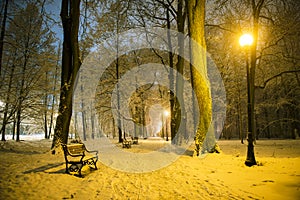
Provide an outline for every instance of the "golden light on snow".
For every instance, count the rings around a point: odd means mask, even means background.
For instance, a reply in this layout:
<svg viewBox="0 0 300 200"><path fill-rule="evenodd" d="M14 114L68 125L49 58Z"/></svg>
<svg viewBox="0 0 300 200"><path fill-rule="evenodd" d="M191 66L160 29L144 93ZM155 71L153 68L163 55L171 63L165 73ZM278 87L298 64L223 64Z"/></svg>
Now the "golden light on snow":
<svg viewBox="0 0 300 200"><path fill-rule="evenodd" d="M240 37L239 42L242 47L245 46L251 46L253 42L253 38L251 34L244 34Z"/></svg>

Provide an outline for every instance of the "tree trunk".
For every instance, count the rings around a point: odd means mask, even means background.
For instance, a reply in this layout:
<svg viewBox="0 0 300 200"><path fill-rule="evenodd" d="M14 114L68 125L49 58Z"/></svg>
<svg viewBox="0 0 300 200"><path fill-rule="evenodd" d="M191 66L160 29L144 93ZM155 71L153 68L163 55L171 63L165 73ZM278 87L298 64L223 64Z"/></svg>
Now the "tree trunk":
<svg viewBox="0 0 300 200"><path fill-rule="evenodd" d="M83 137L83 141L86 141L87 139L87 135L86 130L87 126L86 117L86 112L84 111L81 112L82 116L82 125ZM82 105L83 106L84 106L83 102Z"/></svg>
<svg viewBox="0 0 300 200"><path fill-rule="evenodd" d="M20 109L18 105L18 107L16 119L16 141L19 142L20 140L21 125L21 107Z"/></svg>
<svg viewBox="0 0 300 200"><path fill-rule="evenodd" d="M61 11L61 18L63 26L63 31L64 39L63 44L62 61L61 84L61 88L59 108L58 116L56 122L55 131L51 149L53 150L52 153L55 153L55 149L59 148L61 143L67 144L68 138L70 121L71 121L73 97L73 91L76 78L78 72L81 64L79 58L78 31L79 27L80 7L80 0L62 0Z"/></svg>
<svg viewBox="0 0 300 200"><path fill-rule="evenodd" d="M49 127L49 131L47 135L47 138L45 139L49 139L51 135L53 122L53 113L51 110L50 118Z"/></svg>
<svg viewBox="0 0 300 200"><path fill-rule="evenodd" d="M83 137L83 141L86 141L87 139L86 126L87 128L86 123L87 125L86 119L86 115L85 108L84 99L81 99L81 109L82 125ZM81 97L83 97L83 86L81 85L80 89L81 93Z"/></svg>
<svg viewBox="0 0 300 200"><path fill-rule="evenodd" d="M173 60L173 49L172 44L170 31L171 29L171 22L169 14L169 10L167 8L167 27L168 29L167 34L168 42L169 54L168 52L170 70L169 73L169 85L170 91L169 95L170 107L170 118L171 116L170 122L171 136L171 140L175 137L176 133L176 129L175 127L176 123L175 114L174 104L175 100L174 93L174 76L173 71L174 67Z"/></svg>
<svg viewBox="0 0 300 200"><path fill-rule="evenodd" d="M192 80L196 97L198 102L199 110L199 121L195 136L196 150L197 154L199 154L199 150L203 143L211 123L212 117L212 104L209 81L207 75L206 50L206 45L204 35L205 6L205 0L186 0L188 16L188 26L190 37L195 41L191 45L191 61L193 65L192 70L193 79Z"/></svg>
<svg viewBox="0 0 300 200"><path fill-rule="evenodd" d="M45 108L44 115L44 138L47 139L48 137L48 125L47 117L47 113L46 109L48 108Z"/></svg>
<svg viewBox="0 0 300 200"><path fill-rule="evenodd" d="M185 120L180 120L186 118L185 113L185 108L183 95L183 91L184 83L181 77L183 76L184 62L182 55L184 55L184 32L185 18L184 7L183 5L184 1L182 0L178 0L177 11L177 29L180 34L178 36L178 51L177 62L176 69L177 67L176 88L176 92L175 105L175 111L174 109L175 115L175 133L179 131L181 134L182 132L185 137L185 127L186 125ZM176 144L180 143L182 138L177 138L178 141L174 141L174 138L172 138L172 144ZM179 130L180 124L182 128L182 130ZM179 104L180 99L182 104Z"/></svg>
<svg viewBox="0 0 300 200"><path fill-rule="evenodd" d="M24 61L21 73L21 84L19 89L17 105L17 109L16 123L16 129L17 127L16 134L16 141L20 141L21 124L22 106L23 103L25 99L25 82L26 76L25 74L27 70L27 65L29 57L28 55L29 37L29 36L25 39L27 39L27 41L25 45L24 60Z"/></svg>
<svg viewBox="0 0 300 200"><path fill-rule="evenodd" d="M47 139L48 135L48 121L47 117L48 113L48 89L46 89L44 99L44 135L45 133L44 138ZM45 80L46 78L46 85L48 82L48 74L46 71L45 76L46 74Z"/></svg>
<svg viewBox="0 0 300 200"><path fill-rule="evenodd" d="M15 140L16 128L16 117L14 114L14 118L12 119L14 119L13 124L13 131L12 140Z"/></svg>
<svg viewBox="0 0 300 200"><path fill-rule="evenodd" d="M122 133L122 125L120 111L120 96L119 85L117 84L117 112L118 112L117 117L117 122L118 136L119 142L120 144L123 140ZM119 79L119 60L117 56L116 65L116 72L117 82ZM117 50L118 48L118 43L117 45Z"/></svg>
<svg viewBox="0 0 300 200"><path fill-rule="evenodd" d="M50 118L49 131L47 138L48 139L50 138L52 131L53 122L54 112L54 107L56 100L56 91L57 79L59 63L59 57L61 50L60 45L61 47L61 43L60 42L59 47L57 53L58 57L57 58L57 62L55 67L54 82L52 91L51 108Z"/></svg>
<svg viewBox="0 0 300 200"><path fill-rule="evenodd" d="M237 116L238 130L240 139L242 144L244 144L244 135L242 129L242 121L243 123L242 114L241 99L240 92L240 88L238 88L238 96L237 109L238 111Z"/></svg>
<svg viewBox="0 0 300 200"><path fill-rule="evenodd" d="M2 62L3 50L4 42L4 38L6 27L7 11L8 4L8 0L5 1L4 12L3 19L1 28L0 41L0 79L2 78L1 76L2 66Z"/></svg>
<svg viewBox="0 0 300 200"><path fill-rule="evenodd" d="M1 134L2 136L1 141L5 141L5 137L6 125L7 124L9 119L13 113L12 111L9 117L8 115L9 105L9 101L10 99L12 86L13 76L15 68L15 65L12 65L10 73L8 88L6 99L4 110L3 119L2 123L3 122L1 130Z"/></svg>
<svg viewBox="0 0 300 200"><path fill-rule="evenodd" d="M91 120L90 118L91 122L91 130L92 128L91 133L91 139L95 139L95 117L94 110L91 109Z"/></svg>

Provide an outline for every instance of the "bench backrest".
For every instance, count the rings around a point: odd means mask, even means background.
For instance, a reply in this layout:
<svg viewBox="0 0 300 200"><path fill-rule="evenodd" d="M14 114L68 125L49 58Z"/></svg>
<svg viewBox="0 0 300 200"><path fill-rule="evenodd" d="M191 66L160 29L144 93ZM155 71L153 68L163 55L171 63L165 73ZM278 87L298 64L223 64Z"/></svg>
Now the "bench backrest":
<svg viewBox="0 0 300 200"><path fill-rule="evenodd" d="M63 145L64 153L67 154L83 154L84 150L85 152L85 148L84 144L73 144L71 145Z"/></svg>

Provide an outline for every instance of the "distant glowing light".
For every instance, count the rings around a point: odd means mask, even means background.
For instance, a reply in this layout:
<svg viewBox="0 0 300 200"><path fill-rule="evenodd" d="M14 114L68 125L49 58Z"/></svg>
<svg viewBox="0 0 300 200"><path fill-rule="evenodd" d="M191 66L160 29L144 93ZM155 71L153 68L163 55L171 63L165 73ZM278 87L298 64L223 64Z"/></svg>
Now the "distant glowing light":
<svg viewBox="0 0 300 200"><path fill-rule="evenodd" d="M241 36L239 40L239 42L242 47L245 46L251 46L253 42L253 38L251 34L245 34Z"/></svg>
<svg viewBox="0 0 300 200"><path fill-rule="evenodd" d="M169 111L165 110L164 113L164 114L166 117L169 116Z"/></svg>

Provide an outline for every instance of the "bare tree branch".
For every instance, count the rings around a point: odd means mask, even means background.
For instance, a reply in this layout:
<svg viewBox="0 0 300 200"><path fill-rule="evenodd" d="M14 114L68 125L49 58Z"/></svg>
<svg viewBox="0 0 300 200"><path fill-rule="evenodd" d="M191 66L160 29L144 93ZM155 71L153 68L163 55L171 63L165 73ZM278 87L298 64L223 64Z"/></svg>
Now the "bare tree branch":
<svg viewBox="0 0 300 200"><path fill-rule="evenodd" d="M258 88L264 89L268 83L269 82L273 79L283 75L284 74L292 73L296 73L300 72L300 68L299 70L293 70L280 72L280 73L273 76L269 78L265 81L264 81L263 85L257 86L255 87Z"/></svg>
<svg viewBox="0 0 300 200"><path fill-rule="evenodd" d="M223 27L221 25L213 24L205 24L206 27L211 27L218 28L222 30L226 31L236 34L238 33L234 31Z"/></svg>

